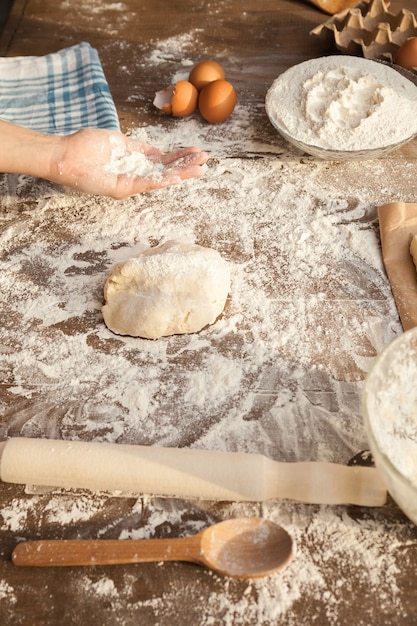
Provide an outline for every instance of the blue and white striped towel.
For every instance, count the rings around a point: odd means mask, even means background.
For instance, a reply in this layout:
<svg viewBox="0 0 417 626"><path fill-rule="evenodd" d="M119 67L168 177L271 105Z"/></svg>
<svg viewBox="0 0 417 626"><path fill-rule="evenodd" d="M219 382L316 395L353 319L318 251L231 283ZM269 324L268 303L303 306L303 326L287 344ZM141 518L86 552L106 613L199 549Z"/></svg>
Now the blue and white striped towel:
<svg viewBox="0 0 417 626"><path fill-rule="evenodd" d="M97 51L85 42L44 56L10 57L0 58L0 118L28 128L51 134L69 134L81 128L95 128L120 129L117 113L102 67Z"/></svg>

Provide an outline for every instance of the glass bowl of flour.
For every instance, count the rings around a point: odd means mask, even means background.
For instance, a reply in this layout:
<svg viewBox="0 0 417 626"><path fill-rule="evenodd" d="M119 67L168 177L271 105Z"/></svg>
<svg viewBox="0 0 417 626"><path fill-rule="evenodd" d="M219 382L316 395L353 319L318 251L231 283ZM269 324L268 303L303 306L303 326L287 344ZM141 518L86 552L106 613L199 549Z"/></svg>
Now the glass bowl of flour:
<svg viewBox="0 0 417 626"><path fill-rule="evenodd" d="M270 121L277 131L289 142L305 153L327 160L344 160L377 158L402 146L417 135L417 85L389 64L362 58L343 55L333 55L309 60L296 65L285 71L273 82L266 95L265 108Z"/></svg>
<svg viewBox="0 0 417 626"><path fill-rule="evenodd" d="M386 347L377 358L367 376L362 397L364 419L371 451L374 457L375 464L390 494L402 510L417 525L417 328L413 328L401 335Z"/></svg>

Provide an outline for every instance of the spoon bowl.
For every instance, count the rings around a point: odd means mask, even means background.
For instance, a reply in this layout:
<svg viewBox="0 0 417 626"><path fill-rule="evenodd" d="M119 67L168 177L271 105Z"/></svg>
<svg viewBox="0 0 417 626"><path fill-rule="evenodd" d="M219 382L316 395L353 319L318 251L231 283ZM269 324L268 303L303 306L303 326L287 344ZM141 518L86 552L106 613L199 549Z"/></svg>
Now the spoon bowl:
<svg viewBox="0 0 417 626"><path fill-rule="evenodd" d="M169 561L184 561L193 562L205 566L222 575L243 579L267 576L285 567L293 557L293 544L292 539L285 529L271 521L258 517L244 517L225 520L189 537L169 539L110 540L42 540L22 542L15 547L12 556L12 562L17 566L70 566L116 564Z"/></svg>
<svg viewBox="0 0 417 626"><path fill-rule="evenodd" d="M200 534L201 542L201 552L205 565L216 571L225 575L240 578L261 577L283 568L291 559L293 555L293 542L287 531L274 522L257 517L229 519L206 529Z"/></svg>

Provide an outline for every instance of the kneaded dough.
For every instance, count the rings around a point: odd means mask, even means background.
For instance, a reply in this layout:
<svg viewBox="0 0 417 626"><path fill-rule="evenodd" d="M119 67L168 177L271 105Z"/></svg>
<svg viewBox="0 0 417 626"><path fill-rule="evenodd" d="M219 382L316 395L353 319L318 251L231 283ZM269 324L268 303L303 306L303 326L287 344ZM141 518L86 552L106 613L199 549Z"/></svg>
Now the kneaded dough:
<svg viewBox="0 0 417 626"><path fill-rule="evenodd" d="M195 244L172 240L158 246L147 249L138 256L117 264L111 269L104 287L105 305L101 308L106 326L116 334L153 339L176 334L194 333L213 323L222 312L230 289L230 270L229 265L216 250Z"/></svg>
<svg viewBox="0 0 417 626"><path fill-rule="evenodd" d="M414 264L417 270L417 235L414 235L411 241L410 248L410 253L413 259Z"/></svg>

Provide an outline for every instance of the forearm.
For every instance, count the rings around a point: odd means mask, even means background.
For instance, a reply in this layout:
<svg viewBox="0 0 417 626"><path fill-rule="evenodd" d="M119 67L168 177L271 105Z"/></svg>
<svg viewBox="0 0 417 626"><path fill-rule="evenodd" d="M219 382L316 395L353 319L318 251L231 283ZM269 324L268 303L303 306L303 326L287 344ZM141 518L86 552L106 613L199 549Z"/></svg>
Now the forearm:
<svg viewBox="0 0 417 626"><path fill-rule="evenodd" d="M61 138L53 135L48 135L18 126L2 120L0 120L0 172L6 173L25 174L45 178L51 177L51 170L53 159L53 155Z"/></svg>
<svg viewBox="0 0 417 626"><path fill-rule="evenodd" d="M199 176L203 174L202 165L207 161L207 155L195 147L179 149L170 153L164 153L153 147L136 140L129 139L121 133L103 129L82 129L67 136L48 135L14 125L0 119L0 172L6 173L23 174L46 179L58 184L87 193L105 195L119 199L126 198L136 194L171 185L178 184L183 180ZM109 168L114 154L135 154L148 157L150 162L154 164L156 175L136 173L119 173Z"/></svg>

